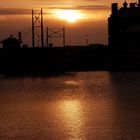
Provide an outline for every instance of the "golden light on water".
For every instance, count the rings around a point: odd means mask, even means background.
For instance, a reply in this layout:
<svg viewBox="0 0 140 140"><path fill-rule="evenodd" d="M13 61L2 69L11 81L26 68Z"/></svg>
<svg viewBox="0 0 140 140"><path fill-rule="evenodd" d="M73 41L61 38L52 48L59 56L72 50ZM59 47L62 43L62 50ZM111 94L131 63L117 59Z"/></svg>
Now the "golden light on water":
<svg viewBox="0 0 140 140"><path fill-rule="evenodd" d="M79 20L83 19L84 18L84 14L77 10L55 10L54 14L55 12L55 17L61 20L63 20L70 23L74 23L78 21Z"/></svg>
<svg viewBox="0 0 140 140"><path fill-rule="evenodd" d="M82 107L80 101L76 100L66 100L62 102L59 105L59 110L61 114L61 120L63 120L63 122L65 125L65 129L69 132L71 132L71 135L74 136L72 137L76 139L80 138L78 137L85 134L81 134L83 133L82 130L84 123L83 115L82 111Z"/></svg>
<svg viewBox="0 0 140 140"><path fill-rule="evenodd" d="M66 86L82 86L84 84L82 80L67 80L64 82Z"/></svg>

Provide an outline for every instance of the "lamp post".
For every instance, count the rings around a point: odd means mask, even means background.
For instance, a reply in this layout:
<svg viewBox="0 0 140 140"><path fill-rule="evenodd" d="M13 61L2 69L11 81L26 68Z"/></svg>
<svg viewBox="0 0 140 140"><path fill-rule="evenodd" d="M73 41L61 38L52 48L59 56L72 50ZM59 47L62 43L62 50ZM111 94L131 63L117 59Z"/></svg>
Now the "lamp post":
<svg viewBox="0 0 140 140"><path fill-rule="evenodd" d="M89 37L90 36L86 35L86 46L90 45L89 44Z"/></svg>

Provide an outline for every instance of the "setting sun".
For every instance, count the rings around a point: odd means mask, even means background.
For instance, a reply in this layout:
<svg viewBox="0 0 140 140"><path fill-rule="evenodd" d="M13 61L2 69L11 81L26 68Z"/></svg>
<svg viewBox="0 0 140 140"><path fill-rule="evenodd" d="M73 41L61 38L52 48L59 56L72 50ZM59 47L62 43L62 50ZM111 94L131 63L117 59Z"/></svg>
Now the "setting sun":
<svg viewBox="0 0 140 140"><path fill-rule="evenodd" d="M73 23L79 20L80 19L82 19L84 17L83 14L76 10L58 10L54 13L56 13L56 17L62 20L64 20L68 22Z"/></svg>

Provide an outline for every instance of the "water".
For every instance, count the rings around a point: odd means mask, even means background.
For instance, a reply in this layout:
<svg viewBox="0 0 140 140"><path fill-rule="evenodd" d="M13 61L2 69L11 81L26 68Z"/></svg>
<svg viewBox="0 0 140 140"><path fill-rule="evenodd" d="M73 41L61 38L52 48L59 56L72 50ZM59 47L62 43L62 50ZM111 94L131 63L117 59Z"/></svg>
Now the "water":
<svg viewBox="0 0 140 140"><path fill-rule="evenodd" d="M140 73L126 72L111 73L107 72L79 72L77 73L71 73L48 77L42 77L4 78L0 78L0 140L139 140L140 138Z"/></svg>

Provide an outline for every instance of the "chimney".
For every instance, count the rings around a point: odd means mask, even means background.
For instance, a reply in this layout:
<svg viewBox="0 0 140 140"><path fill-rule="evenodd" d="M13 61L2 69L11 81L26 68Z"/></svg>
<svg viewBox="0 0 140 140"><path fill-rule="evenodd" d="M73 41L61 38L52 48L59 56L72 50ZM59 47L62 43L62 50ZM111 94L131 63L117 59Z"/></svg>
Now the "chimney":
<svg viewBox="0 0 140 140"><path fill-rule="evenodd" d="M113 3L112 6L112 15L116 13L118 10L118 3Z"/></svg>
<svg viewBox="0 0 140 140"><path fill-rule="evenodd" d="M136 4L137 3L130 3L130 9L134 9Z"/></svg>

